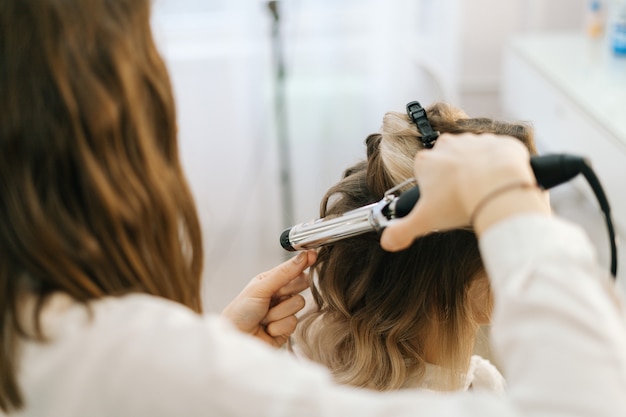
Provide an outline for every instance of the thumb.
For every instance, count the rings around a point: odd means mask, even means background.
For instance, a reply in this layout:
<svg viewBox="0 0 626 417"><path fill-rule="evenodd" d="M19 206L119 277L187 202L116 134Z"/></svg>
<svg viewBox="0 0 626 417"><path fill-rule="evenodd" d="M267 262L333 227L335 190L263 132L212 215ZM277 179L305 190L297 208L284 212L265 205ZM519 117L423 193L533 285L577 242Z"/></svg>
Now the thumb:
<svg viewBox="0 0 626 417"><path fill-rule="evenodd" d="M390 222L383 232L380 241L382 248L388 251L395 252L405 249L410 246L415 239L432 231L431 227L422 220L426 218L422 205L418 204L406 217Z"/></svg>

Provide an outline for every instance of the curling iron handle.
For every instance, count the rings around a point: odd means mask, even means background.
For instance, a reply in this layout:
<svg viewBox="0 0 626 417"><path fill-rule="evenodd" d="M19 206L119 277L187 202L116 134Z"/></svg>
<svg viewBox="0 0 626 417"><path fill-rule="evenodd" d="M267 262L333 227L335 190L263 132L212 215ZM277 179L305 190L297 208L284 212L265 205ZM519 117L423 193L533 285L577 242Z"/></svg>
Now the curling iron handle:
<svg viewBox="0 0 626 417"><path fill-rule="evenodd" d="M401 194L395 204L394 217L399 218L406 216L413 208L417 202L420 196L419 186L414 186Z"/></svg>
<svg viewBox="0 0 626 417"><path fill-rule="evenodd" d="M384 228L387 220L405 217L413 208L420 197L420 189L416 186L402 193L398 198L394 198L390 201L386 197L381 201L349 211L337 217L322 219L296 225L286 230L281 234L280 241L282 247L289 251L293 251L316 248L320 246L371 231L379 231ZM531 157L530 164L538 184L545 190L565 182L576 176L587 164L584 158L563 154Z"/></svg>
<svg viewBox="0 0 626 417"><path fill-rule="evenodd" d="M568 181L573 178L581 172L581 166L587 163L585 159L574 155L564 154L551 154L540 156L534 156L530 158L530 164L536 179L538 185L544 189L548 189ZM394 218L401 218L408 215L420 197L420 193L418 185L402 193L395 204Z"/></svg>

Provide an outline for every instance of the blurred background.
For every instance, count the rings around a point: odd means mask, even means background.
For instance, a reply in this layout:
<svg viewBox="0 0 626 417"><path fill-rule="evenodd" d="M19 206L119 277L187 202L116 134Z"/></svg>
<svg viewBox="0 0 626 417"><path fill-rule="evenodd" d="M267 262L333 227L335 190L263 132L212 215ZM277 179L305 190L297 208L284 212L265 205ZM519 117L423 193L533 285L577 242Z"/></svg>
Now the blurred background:
<svg viewBox="0 0 626 417"><path fill-rule="evenodd" d="M590 154L611 199L615 195L620 213L626 214L626 204L615 194L626 181L626 72L625 59L611 49L611 25L620 17L620 1L598 2L598 8L583 0L282 0L273 13L265 0L155 0L153 18L155 37L172 75L177 104L182 159L200 211L205 249L204 296L208 311L219 311L255 275L277 264L289 255L279 246L279 234L288 226L318 217L321 197L349 165L365 157L364 138L378 129L386 110L404 111L405 103L416 99L425 106L442 99L463 109L471 116L527 120L535 123L540 150ZM582 224L593 237L603 264L608 264L606 229L596 203L580 182L556 189L552 200L556 211ZM618 232L624 234L624 222L619 215Z"/></svg>

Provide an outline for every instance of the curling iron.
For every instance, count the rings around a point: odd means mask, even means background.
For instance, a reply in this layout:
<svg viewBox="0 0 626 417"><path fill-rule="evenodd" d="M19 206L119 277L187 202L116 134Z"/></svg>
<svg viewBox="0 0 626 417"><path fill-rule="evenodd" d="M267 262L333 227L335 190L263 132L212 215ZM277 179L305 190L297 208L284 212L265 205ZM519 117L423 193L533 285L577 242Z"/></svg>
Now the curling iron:
<svg viewBox="0 0 626 417"><path fill-rule="evenodd" d="M415 181L411 179L387 191L380 201L349 211L337 217L319 219L293 226L283 231L280 237L281 246L286 250L293 251L313 249L355 236L370 232L382 232L391 220L401 218L407 215L418 201L420 194L418 185L398 194L400 189ZM538 184L542 189L546 190L568 181L582 173L589 183L597 198L605 217L611 246L611 272L615 278L617 269L616 250L616 240L608 201L599 181L585 158L567 154L553 154L541 156L530 157L530 164Z"/></svg>

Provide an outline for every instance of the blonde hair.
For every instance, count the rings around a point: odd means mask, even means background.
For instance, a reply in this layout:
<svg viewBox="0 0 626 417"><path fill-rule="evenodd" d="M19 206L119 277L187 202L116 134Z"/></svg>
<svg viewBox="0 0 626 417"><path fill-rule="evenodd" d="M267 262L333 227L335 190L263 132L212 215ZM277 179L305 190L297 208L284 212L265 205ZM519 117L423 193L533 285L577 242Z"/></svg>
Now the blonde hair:
<svg viewBox="0 0 626 417"><path fill-rule="evenodd" d="M174 102L167 70L153 43L150 26L150 0L4 0L0 9L0 208L0 321L2 328L0 347L0 409L6 412L23 407L24 401L17 382L18 342L20 338L44 339L39 318L42 306L51 294L61 291L86 304L92 300L131 293L146 293L176 301L201 313L200 276L202 265L202 244L195 206L179 161ZM30 283L28 291L36 296L38 308L33 318L35 334L25 332L30 326L17 320L24 280Z"/></svg>
<svg viewBox="0 0 626 417"><path fill-rule="evenodd" d="M445 379L439 388L444 390L460 388L469 363L478 326L474 319L476 305L469 300L468 293L472 283L485 274L475 236L471 230L453 230L428 235L416 240L409 249L396 253L388 253L381 249L376 234L371 233L340 241L320 249L317 262L313 267L315 279L312 283L312 291L318 310L304 317L296 332L296 343L307 357L328 367L338 382L380 390L398 389L417 382L422 378L426 364L426 339L438 347L437 363L446 368ZM380 133L369 135L366 140L367 159L347 169L342 180L328 191L322 201L320 213L322 217L335 215L381 200L385 191L413 176L413 156L423 148L417 128L404 113L390 112L385 115ZM519 138L534 152L532 133L528 125L469 118L461 110L443 103L437 103L426 110L434 130L453 133L469 132L506 134Z"/></svg>

